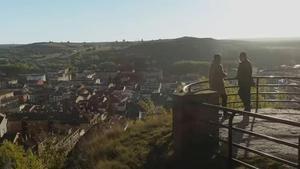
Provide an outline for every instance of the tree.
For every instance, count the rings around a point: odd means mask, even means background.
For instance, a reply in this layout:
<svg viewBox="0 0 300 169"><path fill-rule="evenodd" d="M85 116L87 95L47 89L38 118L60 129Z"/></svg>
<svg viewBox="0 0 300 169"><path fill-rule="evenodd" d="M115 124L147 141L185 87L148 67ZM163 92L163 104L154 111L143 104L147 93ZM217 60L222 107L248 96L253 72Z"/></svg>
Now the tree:
<svg viewBox="0 0 300 169"><path fill-rule="evenodd" d="M57 149L51 141L49 141L45 143L45 146L40 156L40 157L43 162L47 167L49 169L59 169L63 168L64 162L66 158L67 155L65 150L61 148Z"/></svg>
<svg viewBox="0 0 300 169"><path fill-rule="evenodd" d="M146 113L148 115L167 113L169 112L163 107L161 106L156 106L153 102L152 100L148 99L146 100L141 100L138 102L138 106L140 107L142 111Z"/></svg>
<svg viewBox="0 0 300 169"><path fill-rule="evenodd" d="M155 114L156 112L156 108L154 104L151 100L147 100L143 101L139 101L138 104L145 113L150 114Z"/></svg>
<svg viewBox="0 0 300 169"><path fill-rule="evenodd" d="M7 169L43 169L45 168L42 163L38 158L36 155L35 155L30 151L25 152L23 148L20 146L13 144L9 142L5 141L0 147L0 168Z"/></svg>

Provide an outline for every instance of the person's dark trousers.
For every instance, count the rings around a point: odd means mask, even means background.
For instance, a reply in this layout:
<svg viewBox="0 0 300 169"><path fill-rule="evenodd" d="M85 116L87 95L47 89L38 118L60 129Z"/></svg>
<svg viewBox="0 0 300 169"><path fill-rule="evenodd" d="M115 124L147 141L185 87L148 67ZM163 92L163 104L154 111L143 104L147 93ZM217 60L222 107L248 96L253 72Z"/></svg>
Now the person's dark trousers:
<svg viewBox="0 0 300 169"><path fill-rule="evenodd" d="M228 98L226 93L220 95L222 102L222 107L227 107L227 100ZM223 110L223 114L222 118L221 122L222 121L226 120L229 116L227 113L227 111Z"/></svg>
<svg viewBox="0 0 300 169"><path fill-rule="evenodd" d="M243 103L244 107L244 111L252 112L251 111L251 86L240 86L238 94L239 94L240 98ZM249 117L248 116L244 116L243 119L244 120L249 121Z"/></svg>
<svg viewBox="0 0 300 169"><path fill-rule="evenodd" d="M227 107L227 97L228 99L227 94L221 94L222 104L223 107Z"/></svg>
<svg viewBox="0 0 300 169"><path fill-rule="evenodd" d="M227 100L228 98L226 92L225 94L221 94L222 104L223 107L227 107ZM226 114L226 111L223 112Z"/></svg>

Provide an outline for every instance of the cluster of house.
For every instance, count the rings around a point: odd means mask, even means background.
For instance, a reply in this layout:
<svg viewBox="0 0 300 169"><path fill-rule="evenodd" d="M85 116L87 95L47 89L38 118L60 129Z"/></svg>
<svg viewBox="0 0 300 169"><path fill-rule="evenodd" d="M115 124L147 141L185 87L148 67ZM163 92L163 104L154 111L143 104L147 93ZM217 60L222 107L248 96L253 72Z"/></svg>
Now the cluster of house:
<svg viewBox="0 0 300 169"><path fill-rule="evenodd" d="M38 145L51 137L60 138L79 130L85 131L90 127L99 122L114 116L120 116L133 119L141 118L144 111L139 105L139 101L151 99L154 102L160 104L170 102L170 96L176 87L176 83L163 83L163 75L161 70L146 70L138 72L134 70L110 71L102 71L86 70L79 72L71 72L69 68L61 71L33 74L22 74L12 78L5 77L0 79L0 135L1 141L6 140L21 144L27 147L38 149Z"/></svg>

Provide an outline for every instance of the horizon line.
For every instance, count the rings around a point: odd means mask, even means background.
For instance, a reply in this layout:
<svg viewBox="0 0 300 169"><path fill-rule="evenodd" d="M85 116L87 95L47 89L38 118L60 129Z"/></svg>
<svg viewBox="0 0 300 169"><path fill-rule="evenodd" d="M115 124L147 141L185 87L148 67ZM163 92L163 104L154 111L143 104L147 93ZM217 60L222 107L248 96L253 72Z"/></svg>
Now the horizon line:
<svg viewBox="0 0 300 169"><path fill-rule="evenodd" d="M80 44L81 43L105 43L124 42L142 42L140 41L147 42L152 41L167 40L171 40L183 38L188 38L205 39L224 40L229 40L248 41L291 41L295 40L294 41L300 40L300 37L260 37L236 38L222 38L206 37L186 36L183 36L179 37L167 38L149 39L145 39L141 38L140 40L128 40L124 39L120 40L116 40L112 41L113 40L94 41L67 41L69 40L63 41L50 41L52 40L46 41L39 41L24 43L0 43L0 45L25 45L41 43L76 43Z"/></svg>

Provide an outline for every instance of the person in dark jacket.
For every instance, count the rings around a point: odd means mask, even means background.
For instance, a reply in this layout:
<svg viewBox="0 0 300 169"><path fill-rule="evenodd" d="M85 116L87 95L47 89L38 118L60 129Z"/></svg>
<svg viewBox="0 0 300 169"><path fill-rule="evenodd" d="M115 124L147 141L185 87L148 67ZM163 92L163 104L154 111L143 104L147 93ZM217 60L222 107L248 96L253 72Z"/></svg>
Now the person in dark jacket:
<svg viewBox="0 0 300 169"><path fill-rule="evenodd" d="M220 96L222 100L222 106L225 107L227 106L227 95L225 89L224 83L224 79L227 75L223 69L223 67L221 63L221 56L219 55L214 55L214 58L210 67L209 72L209 83L210 89L211 89L217 92ZM224 120L227 118L226 114L227 116L226 112L224 112L222 120Z"/></svg>
<svg viewBox="0 0 300 169"><path fill-rule="evenodd" d="M251 110L251 86L255 85L254 84L252 76L252 66L249 60L248 59L247 55L245 52L241 52L240 55L240 62L238 67L237 76L237 77L239 88L238 95L239 93L240 98L242 101L244 106L244 110L250 112ZM243 121L247 123L249 122L249 118L248 116L244 116L243 119Z"/></svg>

